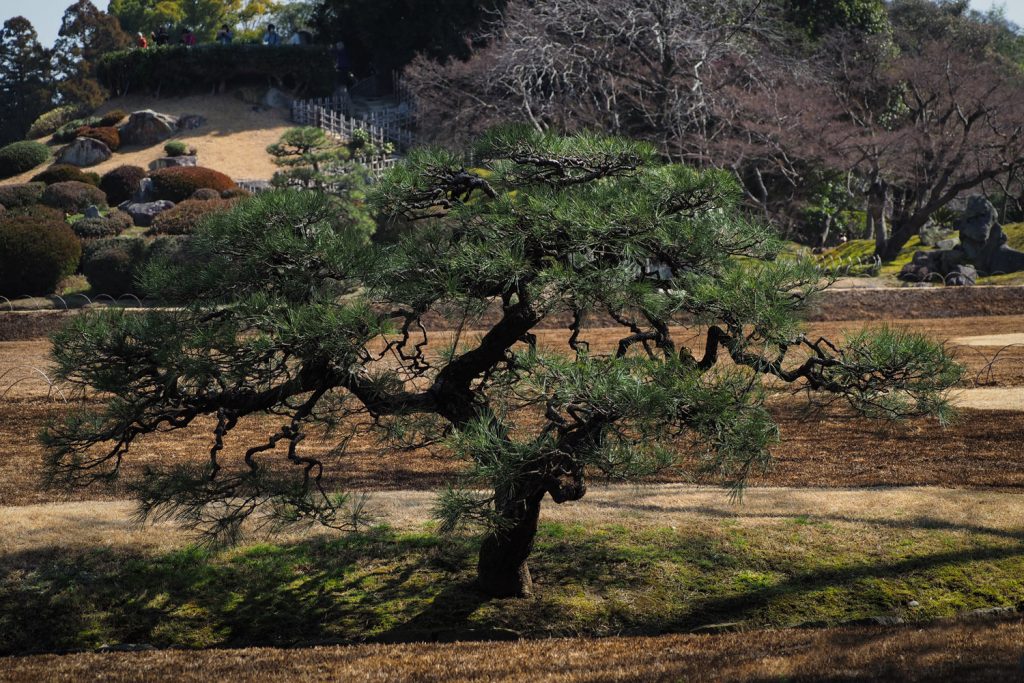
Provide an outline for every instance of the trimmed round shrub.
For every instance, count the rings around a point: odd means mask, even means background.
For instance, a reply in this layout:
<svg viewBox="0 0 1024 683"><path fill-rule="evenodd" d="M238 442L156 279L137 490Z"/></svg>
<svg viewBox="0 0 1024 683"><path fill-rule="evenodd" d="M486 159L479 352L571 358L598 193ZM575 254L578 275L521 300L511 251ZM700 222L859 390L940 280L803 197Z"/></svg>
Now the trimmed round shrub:
<svg viewBox="0 0 1024 683"><path fill-rule="evenodd" d="M142 297L147 295L138 282L138 276L153 258L164 258L176 264L193 257L188 250L190 236L168 236L149 239L139 237L99 239L84 243L81 270L89 282L93 293L118 297L127 293Z"/></svg>
<svg viewBox="0 0 1024 683"><path fill-rule="evenodd" d="M74 140L78 135L79 128L88 127L94 127L100 125L100 117L88 117L86 118L76 118L62 125L53 135L52 140L57 143L68 143Z"/></svg>
<svg viewBox="0 0 1024 683"><path fill-rule="evenodd" d="M75 272L81 253L81 244L63 219L41 221L21 213L7 212L0 219L0 294L9 297L28 295L44 296L53 293L61 280Z"/></svg>
<svg viewBox="0 0 1024 683"><path fill-rule="evenodd" d="M18 207L36 204L40 201L43 193L46 188L45 184L41 182L31 182L29 183L24 183L5 185L0 185L0 203L10 209Z"/></svg>
<svg viewBox="0 0 1024 683"><path fill-rule="evenodd" d="M26 136L29 139L38 139L54 133L62 126L77 117L80 110L77 105L65 105L51 110L40 115L31 125Z"/></svg>
<svg viewBox="0 0 1024 683"><path fill-rule="evenodd" d="M107 199L105 193L97 187L89 184L76 181L64 181L47 186L41 200L44 205L60 209L68 213L79 213L92 205L102 207L107 205Z"/></svg>
<svg viewBox="0 0 1024 683"><path fill-rule="evenodd" d="M50 157L50 150L46 145L32 140L27 140L12 143L0 149L0 178L8 178L32 169L47 161Z"/></svg>
<svg viewBox="0 0 1024 683"><path fill-rule="evenodd" d="M65 221L65 212L61 210L40 204L34 204L30 205L17 207L9 210L7 214L25 218L40 223Z"/></svg>
<svg viewBox="0 0 1024 683"><path fill-rule="evenodd" d="M252 196L252 193L244 188L240 187L235 187L222 191L220 194L221 198L226 199L239 198L243 198Z"/></svg>
<svg viewBox="0 0 1024 683"><path fill-rule="evenodd" d="M108 204L115 206L130 199L138 191L140 183L148 174L141 166L123 165L113 169L102 176L99 185L100 189L106 193Z"/></svg>
<svg viewBox="0 0 1024 683"><path fill-rule="evenodd" d="M150 174L156 198L179 202L186 200L197 190L201 188L209 188L221 192L236 187L234 181L226 175L218 171L203 167L170 167L155 171Z"/></svg>
<svg viewBox="0 0 1024 683"><path fill-rule="evenodd" d="M165 154L170 157L175 157L189 155L195 153L195 149L184 142L179 140L174 140L167 142L164 146Z"/></svg>
<svg viewBox="0 0 1024 683"><path fill-rule="evenodd" d="M31 179L32 182L42 182L49 185L59 182L72 181L84 182L96 186L99 184L100 177L97 173L91 172L85 172L80 168L76 166L68 164L54 164L38 174Z"/></svg>
<svg viewBox="0 0 1024 683"><path fill-rule="evenodd" d="M124 212L115 210L104 216L96 218L82 218L71 224L72 230L80 239L87 240L116 236L134 225L131 216Z"/></svg>
<svg viewBox="0 0 1024 683"><path fill-rule="evenodd" d="M210 188L200 188L194 192L190 198L192 200L200 200L204 201L221 199L221 193Z"/></svg>
<svg viewBox="0 0 1024 683"><path fill-rule="evenodd" d="M99 126L103 127L114 126L130 115L126 112L120 109L116 109L100 116L99 121Z"/></svg>
<svg viewBox="0 0 1024 683"><path fill-rule="evenodd" d="M117 129L113 127L94 127L84 126L77 131L77 136L98 140L104 143L112 151L116 151L120 146L120 135Z"/></svg>
<svg viewBox="0 0 1024 683"><path fill-rule="evenodd" d="M105 294L116 297L126 294L141 295L135 283L135 275L145 260L148 249L147 239L137 238L110 238L93 240L84 244L80 270L88 280L93 294Z"/></svg>
<svg viewBox="0 0 1024 683"><path fill-rule="evenodd" d="M147 234L154 235L182 235L191 234L202 219L207 215L227 211L234 205L236 200L226 200L217 198L208 200L194 199L186 200L177 204L173 207L160 213L154 218L153 223Z"/></svg>

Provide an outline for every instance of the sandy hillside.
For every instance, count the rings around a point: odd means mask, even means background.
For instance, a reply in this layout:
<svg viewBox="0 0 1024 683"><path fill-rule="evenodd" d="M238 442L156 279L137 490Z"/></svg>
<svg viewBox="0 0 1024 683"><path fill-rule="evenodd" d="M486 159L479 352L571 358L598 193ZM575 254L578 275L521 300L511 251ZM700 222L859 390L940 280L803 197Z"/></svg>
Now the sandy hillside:
<svg viewBox="0 0 1024 683"><path fill-rule="evenodd" d="M206 95L177 98L160 98L132 96L111 99L97 110L100 114L117 109L129 112L148 109L176 116L187 114L199 114L206 117L207 123L198 129L181 132L173 138L185 141L196 148L200 165L218 170L235 179L269 179L276 169L265 149L268 145L277 141L283 132L292 126L287 109L255 107L231 93L222 95ZM101 174L118 166L128 164L148 168L149 162L164 155L162 143L150 147L124 146L107 161L87 169ZM46 167L41 167L4 181L4 183L25 182ZM52 151L57 152L61 146L55 145Z"/></svg>

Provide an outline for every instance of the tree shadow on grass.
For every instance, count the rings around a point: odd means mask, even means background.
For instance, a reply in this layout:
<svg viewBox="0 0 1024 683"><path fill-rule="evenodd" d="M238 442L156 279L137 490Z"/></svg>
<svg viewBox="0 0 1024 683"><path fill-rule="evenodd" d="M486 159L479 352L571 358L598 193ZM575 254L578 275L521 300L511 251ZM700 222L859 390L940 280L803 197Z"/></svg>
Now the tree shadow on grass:
<svg viewBox="0 0 1024 683"><path fill-rule="evenodd" d="M770 568L782 577L769 585L728 583L736 573L765 571L764 559L742 546L731 545L719 534L695 530L667 533L656 539L609 527L595 531L544 525L533 560L538 594L534 599L489 602L472 585L476 546L470 542L448 544L428 535L399 535L385 528L350 537L212 551L192 547L153 557L128 548L109 548L73 554L56 547L0 557L0 655L96 648L103 643L147 643L159 646L290 646L332 643L470 640L549 635L680 632L714 622L758 623L764 611L808 602L812 594L835 589L864 593L871 582L917 575L948 566L969 573L968 565L1024 558L1024 545L1016 534L1000 544L936 551L879 560L863 559L838 565L775 558ZM628 606L612 614L594 612L595 607L616 601ZM942 528L943 523L917 519L916 528ZM970 531L987 534L996 531L974 526ZM681 583L676 576L688 572L694 576ZM821 514L820 520L850 521Z"/></svg>

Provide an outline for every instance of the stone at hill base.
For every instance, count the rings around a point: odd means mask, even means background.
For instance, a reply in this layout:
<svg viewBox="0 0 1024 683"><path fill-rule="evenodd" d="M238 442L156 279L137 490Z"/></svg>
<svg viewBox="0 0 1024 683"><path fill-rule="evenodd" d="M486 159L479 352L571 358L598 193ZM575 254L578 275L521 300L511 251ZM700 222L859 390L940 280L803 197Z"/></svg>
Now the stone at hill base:
<svg viewBox="0 0 1024 683"><path fill-rule="evenodd" d="M101 141L90 138L77 138L61 150L58 155L55 163L67 164L79 167L85 167L92 166L107 160L112 156L112 152L106 144Z"/></svg>
<svg viewBox="0 0 1024 683"><path fill-rule="evenodd" d="M89 205L85 210L83 214L84 218L100 218L101 216L99 209L94 205Z"/></svg>
<svg viewBox="0 0 1024 683"><path fill-rule="evenodd" d="M162 168L175 167L192 167L197 166L197 156L193 155L184 155L173 157L164 157L158 158L150 162L149 167L150 170L157 170Z"/></svg>
<svg viewBox="0 0 1024 683"><path fill-rule="evenodd" d="M156 215L173 207L175 203L168 200L158 200L158 201L139 203L127 203L120 206L119 208L127 213L132 217L134 225L141 227L150 227Z"/></svg>
<svg viewBox="0 0 1024 683"><path fill-rule="evenodd" d="M178 119L173 116L156 112L152 110L141 110L131 114L127 122L119 129L122 143L129 145L152 145L169 138L178 130Z"/></svg>
<svg viewBox="0 0 1024 683"><path fill-rule="evenodd" d="M899 279L911 282L942 282L948 286L974 285L980 272L985 275L1005 274L1024 270L1024 253L1007 246L1007 237L998 221L998 214L993 205L982 195L974 195L968 199L967 205L956 224L959 230L959 243L947 248L916 252L911 262L904 266L899 275ZM952 240L945 240L941 244L945 247Z"/></svg>
<svg viewBox="0 0 1024 683"><path fill-rule="evenodd" d="M203 116L198 114L184 114L178 119L177 126L179 130L192 130L205 125L207 119Z"/></svg>

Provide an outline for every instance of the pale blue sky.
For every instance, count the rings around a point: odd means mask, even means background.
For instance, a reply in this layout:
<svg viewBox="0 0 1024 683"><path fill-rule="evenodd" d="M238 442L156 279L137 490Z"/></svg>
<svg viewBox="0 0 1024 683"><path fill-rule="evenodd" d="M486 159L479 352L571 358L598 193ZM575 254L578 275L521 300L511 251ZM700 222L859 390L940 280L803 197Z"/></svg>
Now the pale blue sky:
<svg viewBox="0 0 1024 683"><path fill-rule="evenodd" d="M0 22L19 14L26 17L32 22L44 44L51 45L56 38L62 14L68 5L72 4L73 0L0 0ZM972 6L980 10L985 10L993 6L1004 6L1008 19L1024 27L1024 0L972 0ZM108 0L92 0L98 6L105 10Z"/></svg>

